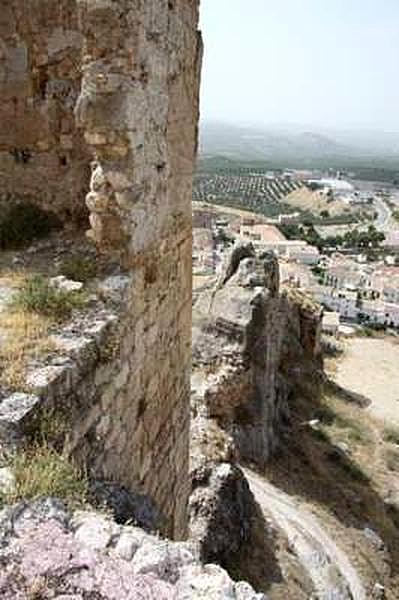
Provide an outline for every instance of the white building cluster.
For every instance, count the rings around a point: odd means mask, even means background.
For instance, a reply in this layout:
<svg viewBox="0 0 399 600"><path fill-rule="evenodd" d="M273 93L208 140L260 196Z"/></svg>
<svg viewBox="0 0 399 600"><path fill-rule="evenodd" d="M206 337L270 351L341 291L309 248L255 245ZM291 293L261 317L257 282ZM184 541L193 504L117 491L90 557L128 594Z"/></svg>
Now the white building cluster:
<svg viewBox="0 0 399 600"><path fill-rule="evenodd" d="M325 272L321 277L323 284L316 287L314 293L316 299L330 310L337 311L343 319L357 320L367 323L391 327L399 327L399 267L386 266L381 264L375 265L359 263L338 254L324 263Z"/></svg>
<svg viewBox="0 0 399 600"><path fill-rule="evenodd" d="M318 249L310 245L306 241L300 240L287 240L276 227L270 225L260 224L242 224L240 230L240 238L245 241L251 241L256 249L261 252L266 251L274 252L278 258L307 265L315 265L318 263L320 256Z"/></svg>

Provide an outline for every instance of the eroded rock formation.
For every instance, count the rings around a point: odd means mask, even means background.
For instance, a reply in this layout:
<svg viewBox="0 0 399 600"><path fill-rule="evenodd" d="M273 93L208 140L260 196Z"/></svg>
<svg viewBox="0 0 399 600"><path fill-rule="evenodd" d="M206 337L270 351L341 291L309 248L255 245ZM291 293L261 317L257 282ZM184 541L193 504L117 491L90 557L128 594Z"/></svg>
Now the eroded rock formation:
<svg viewBox="0 0 399 600"><path fill-rule="evenodd" d="M259 528L254 500L242 472L238 467L239 463L255 464L260 471L264 468L279 443L279 431L289 418L290 405L306 386L314 386L314 392L320 383L321 358L320 343L320 310L308 299L300 294L294 294L279 288L279 268L276 258L269 254L258 256L250 245L235 248L215 289L202 293L195 305L193 313L194 342L193 348L192 401L192 445L191 468L193 491L190 501L191 531L201 541L203 556L227 563L243 546L252 544L255 526ZM234 510L230 507L232 495L235 499Z"/></svg>

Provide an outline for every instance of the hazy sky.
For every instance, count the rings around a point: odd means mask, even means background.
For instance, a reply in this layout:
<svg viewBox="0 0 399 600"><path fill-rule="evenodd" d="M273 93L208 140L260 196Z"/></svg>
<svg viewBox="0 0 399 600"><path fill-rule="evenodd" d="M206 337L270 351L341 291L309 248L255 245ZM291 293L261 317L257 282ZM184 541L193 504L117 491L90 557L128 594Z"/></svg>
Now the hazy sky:
<svg viewBox="0 0 399 600"><path fill-rule="evenodd" d="M241 123L291 123L342 128L357 127L399 131L399 0L202 0L202 28L205 45L205 54L202 85L202 119Z"/></svg>

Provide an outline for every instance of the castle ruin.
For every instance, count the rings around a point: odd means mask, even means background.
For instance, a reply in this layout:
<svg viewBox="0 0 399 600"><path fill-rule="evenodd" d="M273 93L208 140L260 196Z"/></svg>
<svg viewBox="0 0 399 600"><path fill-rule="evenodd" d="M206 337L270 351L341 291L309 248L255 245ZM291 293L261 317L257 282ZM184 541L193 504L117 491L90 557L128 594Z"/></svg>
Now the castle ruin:
<svg viewBox="0 0 399 600"><path fill-rule="evenodd" d="M123 298L117 314L96 314L75 326L75 348L61 365L44 366L30 374L30 381L36 383L28 393L3 393L0 403L0 430L11 432L43 402L71 403L67 447L98 477L114 480L130 489L137 489L151 496L167 519L166 532L178 539L186 534L187 521L191 336L191 189L197 136L198 102L202 46L198 30L198 0L49 0L33 0L22 5L19 0L5 0L0 14L0 159L1 201L8 204L26 200L56 214L63 223L90 221L90 235L100 255L116 267L118 273L113 280L123 284ZM103 350L113 342L113 348L104 360ZM81 358L91 349L91 360Z"/></svg>

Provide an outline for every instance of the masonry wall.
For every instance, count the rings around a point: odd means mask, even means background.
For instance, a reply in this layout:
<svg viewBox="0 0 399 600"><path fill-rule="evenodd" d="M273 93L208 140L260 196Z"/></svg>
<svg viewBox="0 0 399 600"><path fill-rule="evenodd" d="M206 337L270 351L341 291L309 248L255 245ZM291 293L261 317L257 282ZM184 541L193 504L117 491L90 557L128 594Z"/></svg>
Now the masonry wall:
<svg viewBox="0 0 399 600"><path fill-rule="evenodd" d="M201 44L197 32L198 2L154 0L143 3L120 0L116 2L79 2L79 18L84 37L82 90L76 109L77 121L95 158L87 203L90 210L91 235L101 251L120 262L132 279L121 338L120 355L124 386L118 393L118 404L111 404L113 415L136 427L127 440L125 463L115 465L120 481L132 486L139 480L170 519L175 536L184 535L188 492L189 394L191 324L191 186L196 145Z"/></svg>
<svg viewBox="0 0 399 600"><path fill-rule="evenodd" d="M0 20L0 201L9 202L28 200L47 210L53 210L63 221L68 221L73 217L78 219L85 215L84 196L87 190L89 175L89 154L84 145L82 135L76 130L73 110L79 93L81 81L80 61L82 40L78 27L76 4L75 0L30 0L23 2L19 0L5 0L1 3Z"/></svg>
<svg viewBox="0 0 399 600"><path fill-rule="evenodd" d="M7 5L9 22L14 22L15 35L7 41L7 48L13 48L13 71L6 67L8 105L3 99L3 110L11 111L14 85L22 122L29 124L41 114L40 131L32 132L31 145L36 148L43 136L53 144L40 152L41 167L34 156L26 163L5 165L11 194L19 194L23 183L13 184L17 170L29 169L33 178L29 190L33 195L37 180L50 195L52 178L61 174L56 158L62 150L61 120L54 120L42 82L33 96L36 52L46 66L54 28L59 51L55 53L57 59L64 55L69 68L61 61L71 87L65 119L68 124L74 110L76 128L71 120L72 153L80 153L82 139L92 160L91 184L85 201L90 212L91 237L103 259L127 280L123 301L118 310L117 330L94 363L83 357L86 373L76 378L76 358L62 395L72 408L68 449L87 464L94 476L112 479L130 488L149 494L167 518L166 532L176 538L185 536L187 524L190 372L191 360L191 187L197 136L199 83L202 49L198 28L198 0L82 0L59 3L52 13L53 2L30 2L24 34L20 33L18 0ZM70 208L65 179L59 182L57 201L62 211ZM11 133L6 136L3 153L9 162ZM15 137L15 145L28 144L21 130ZM35 49L42 37L48 46ZM71 167L80 170L79 157ZM43 172L50 180L43 186ZM40 9L44 12L39 20L35 16ZM81 65L74 74L75 61Z"/></svg>

